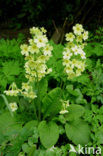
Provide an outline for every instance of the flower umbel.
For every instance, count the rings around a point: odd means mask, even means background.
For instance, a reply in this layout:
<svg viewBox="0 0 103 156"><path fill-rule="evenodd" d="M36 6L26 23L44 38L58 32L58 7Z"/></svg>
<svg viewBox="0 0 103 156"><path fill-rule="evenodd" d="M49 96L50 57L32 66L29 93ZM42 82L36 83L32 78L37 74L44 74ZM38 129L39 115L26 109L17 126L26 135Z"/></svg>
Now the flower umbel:
<svg viewBox="0 0 103 156"><path fill-rule="evenodd" d="M81 74L85 69L85 60L86 58L84 50L83 52L84 46L87 44L84 42L87 38L88 40L88 31L86 31L84 30L82 25L80 24L76 24L73 28L74 33L75 34L71 33L66 34L66 41L68 41L65 48L64 47L63 58L63 65L65 66L64 70L68 76L68 79L72 79L73 77L80 76Z"/></svg>

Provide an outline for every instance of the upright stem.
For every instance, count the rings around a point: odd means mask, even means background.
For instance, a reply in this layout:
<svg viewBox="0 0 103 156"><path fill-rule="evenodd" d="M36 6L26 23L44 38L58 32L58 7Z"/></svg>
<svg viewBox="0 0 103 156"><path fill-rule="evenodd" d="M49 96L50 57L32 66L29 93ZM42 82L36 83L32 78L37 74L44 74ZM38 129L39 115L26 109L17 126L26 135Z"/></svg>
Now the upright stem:
<svg viewBox="0 0 103 156"><path fill-rule="evenodd" d="M39 83L38 74L36 70L37 69L34 69L36 73L37 79L36 78L37 84L37 93L38 105L38 116L37 117L40 122L41 119L41 107L40 94L40 90Z"/></svg>
<svg viewBox="0 0 103 156"><path fill-rule="evenodd" d="M40 91L39 82L37 82L38 84L38 96L37 94L38 98L38 116L40 122L41 119L41 106L40 95Z"/></svg>
<svg viewBox="0 0 103 156"><path fill-rule="evenodd" d="M37 79L37 93L38 105L38 119L40 122L41 118L41 107L40 94L40 89L39 85L38 74L36 70L34 71L36 71Z"/></svg>

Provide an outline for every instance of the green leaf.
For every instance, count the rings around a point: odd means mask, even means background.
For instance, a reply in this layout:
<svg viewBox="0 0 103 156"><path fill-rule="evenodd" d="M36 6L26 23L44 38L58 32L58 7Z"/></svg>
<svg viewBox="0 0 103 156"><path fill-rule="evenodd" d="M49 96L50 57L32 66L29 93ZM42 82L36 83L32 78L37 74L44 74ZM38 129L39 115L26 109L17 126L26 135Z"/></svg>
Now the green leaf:
<svg viewBox="0 0 103 156"><path fill-rule="evenodd" d="M33 120L31 121L30 121L24 125L22 129L21 129L19 134L17 136L15 140L14 138L11 142L12 146L10 147L9 148L9 152L7 152L11 155L15 155L19 153L21 149L23 143L24 145L25 141L27 141L29 137L33 135L34 134L34 130L38 123L37 121Z"/></svg>
<svg viewBox="0 0 103 156"><path fill-rule="evenodd" d="M97 42L91 42L93 43L88 43L88 44L85 48L86 56L89 57L94 55L99 56L103 56L102 44Z"/></svg>
<svg viewBox="0 0 103 156"><path fill-rule="evenodd" d="M71 121L72 120L76 120L76 119L81 117L82 116L83 116L85 110L83 106L74 104L71 104L68 108L68 114L65 115L66 119L66 120Z"/></svg>
<svg viewBox="0 0 103 156"><path fill-rule="evenodd" d="M20 135L22 135L22 137L27 138L27 136L31 136L29 135L33 134L35 128L38 124L39 123L35 120L31 120L33 121L28 121L30 122L26 123L22 130Z"/></svg>
<svg viewBox="0 0 103 156"><path fill-rule="evenodd" d="M80 96L81 94L81 92L79 88L75 89L73 89L73 85L67 85L66 90L67 88L68 93L74 96Z"/></svg>
<svg viewBox="0 0 103 156"><path fill-rule="evenodd" d="M73 80L71 81L82 83L80 84L86 85L90 83L90 79L88 74L82 74L81 76L73 78Z"/></svg>
<svg viewBox="0 0 103 156"><path fill-rule="evenodd" d="M40 98L42 101L43 96L44 97L47 92L48 82L46 78L44 79L43 79L39 82L40 92Z"/></svg>
<svg viewBox="0 0 103 156"><path fill-rule="evenodd" d="M42 121L39 125L38 129L39 131L40 136L40 140L43 145L45 148L49 148L56 144L57 141L59 137L59 129L56 123L54 122L52 122L46 123L46 121Z"/></svg>
<svg viewBox="0 0 103 156"><path fill-rule="evenodd" d="M4 137L12 138L12 139L16 137L18 135L22 128L21 124L17 123L15 120L15 118L11 117L10 113L5 113L1 115L0 116L0 135L2 135L2 137L0 137L0 142L1 144L3 140L4 142Z"/></svg>
<svg viewBox="0 0 103 156"><path fill-rule="evenodd" d="M52 57L49 59L48 64L47 62L48 67L52 67L52 71L53 70L50 74L50 76L54 77L58 82L59 80L64 78L65 74L64 76L64 67L62 63L62 59L63 55L62 53L64 48L64 46L60 44L58 45L54 43L51 41L50 42L53 47Z"/></svg>
<svg viewBox="0 0 103 156"><path fill-rule="evenodd" d="M102 126L99 128L98 129L95 136L97 141L99 144L103 144L103 126Z"/></svg>
<svg viewBox="0 0 103 156"><path fill-rule="evenodd" d="M78 120L76 120L72 122L67 123L65 126L66 134L69 139L75 144L78 145L79 144L83 145L87 144L90 140L90 126L84 121L80 119Z"/></svg>
<svg viewBox="0 0 103 156"><path fill-rule="evenodd" d="M21 53L20 50L20 43L22 42L18 41L21 39L18 40L14 39L10 40L6 40L2 39L0 41L0 56L3 57L12 58L16 58L16 60L18 56L19 57L23 58L21 54L19 53Z"/></svg>
<svg viewBox="0 0 103 156"><path fill-rule="evenodd" d="M28 155L29 156L35 156L34 153L35 155L36 146L35 145L31 145L33 146L31 147L29 152Z"/></svg>
<svg viewBox="0 0 103 156"><path fill-rule="evenodd" d="M54 151L50 151L48 150L46 151L45 152L45 156L57 156L55 152Z"/></svg>
<svg viewBox="0 0 103 156"><path fill-rule="evenodd" d="M3 73L0 73L0 88L2 85L3 89L6 89L6 85L8 84L8 80L7 79Z"/></svg>
<svg viewBox="0 0 103 156"><path fill-rule="evenodd" d="M69 93L73 92L73 85L67 85L66 88Z"/></svg>
<svg viewBox="0 0 103 156"><path fill-rule="evenodd" d="M3 69L2 67L3 72L6 76L7 77L14 75L19 75L20 74L20 70L19 63L18 61L11 61L3 63Z"/></svg>
<svg viewBox="0 0 103 156"><path fill-rule="evenodd" d="M43 99L42 101L43 103L43 110L44 118L46 118L48 116L53 116L59 113L60 109L61 111L62 103L60 101L61 95L60 97L61 93L61 89L60 88L56 88L54 89L47 94Z"/></svg>
<svg viewBox="0 0 103 156"><path fill-rule="evenodd" d="M29 145L26 143L25 142L22 146L22 150L26 153L29 153L30 149Z"/></svg>
<svg viewBox="0 0 103 156"><path fill-rule="evenodd" d="M62 44L58 44L58 45L51 41L51 45L53 46L53 55L56 59L61 58L62 58L62 54L64 47Z"/></svg>

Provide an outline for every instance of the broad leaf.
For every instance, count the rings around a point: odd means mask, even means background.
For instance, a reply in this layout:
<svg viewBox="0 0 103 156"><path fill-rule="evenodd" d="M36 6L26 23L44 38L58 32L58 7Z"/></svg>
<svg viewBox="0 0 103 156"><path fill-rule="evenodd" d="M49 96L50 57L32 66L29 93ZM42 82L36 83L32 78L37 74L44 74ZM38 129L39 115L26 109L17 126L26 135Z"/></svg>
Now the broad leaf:
<svg viewBox="0 0 103 156"><path fill-rule="evenodd" d="M83 145L87 144L90 140L90 127L85 121L78 119L80 120L76 120L72 122L67 123L65 126L66 134L69 139L75 144L78 145L79 144Z"/></svg>
<svg viewBox="0 0 103 156"><path fill-rule="evenodd" d="M61 89L60 88L56 88L51 91L44 97L42 103L43 101L43 110L44 118L48 116L53 116L57 114L57 112L58 114L61 109L62 104L61 104L60 100L61 96Z"/></svg>
<svg viewBox="0 0 103 156"><path fill-rule="evenodd" d="M68 107L68 114L65 115L67 121L68 120L69 121L74 120L80 117L84 114L84 107L80 105L72 104Z"/></svg>
<svg viewBox="0 0 103 156"><path fill-rule="evenodd" d="M39 125L38 129L39 131L40 136L40 140L43 145L45 148L49 148L56 144L57 141L59 137L59 129L56 123L54 122L52 122L46 123L46 121L42 121Z"/></svg>
<svg viewBox="0 0 103 156"><path fill-rule="evenodd" d="M0 143L2 143L2 142L4 138L5 137L14 139L12 138L14 138L18 135L22 128L21 124L17 123L13 117L11 117L10 113L5 113L1 115L0 116L0 135L3 137L0 137Z"/></svg>

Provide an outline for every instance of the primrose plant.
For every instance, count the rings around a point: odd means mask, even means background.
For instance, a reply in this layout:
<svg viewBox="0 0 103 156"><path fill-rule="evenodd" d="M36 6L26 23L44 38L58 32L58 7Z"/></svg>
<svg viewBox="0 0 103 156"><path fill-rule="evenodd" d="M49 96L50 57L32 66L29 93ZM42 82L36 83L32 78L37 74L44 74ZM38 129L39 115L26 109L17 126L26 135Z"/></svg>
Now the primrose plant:
<svg viewBox="0 0 103 156"><path fill-rule="evenodd" d="M47 63L51 57L54 57L52 52L53 48L50 43L46 35L46 31L43 27L41 28L34 27L30 29L30 33L33 37L29 39L28 44L25 44L21 45L21 54L24 55L25 63L24 67L25 69L25 76L28 82L23 82L20 90L15 83L11 84L8 90L4 91L4 93L8 96L21 96L28 100L28 104L29 103L34 105L35 112L35 116L38 121L39 121L38 128L41 144L46 148L51 148L57 141L59 137L59 127L55 122L55 118L60 115L64 115L69 113L68 109L70 106L68 98L67 100L63 99L62 93L63 91L61 87L57 87L53 89L52 90L48 89L48 74L52 73L52 67L48 68ZM86 60L85 52L83 51L85 44L86 46L85 40L88 39L88 32L84 30L82 25L80 24L76 24L73 28L73 32L67 33L65 37L67 42L64 48L62 55L62 62L64 69L64 73L66 76L68 82L68 79L72 79L73 77L80 76L81 74L85 69L85 58ZM14 102L9 104L10 107L12 112L17 111L15 110L19 109L19 105ZM49 139L48 138L52 137L52 139L47 140Z"/></svg>
<svg viewBox="0 0 103 156"><path fill-rule="evenodd" d="M29 39L29 43L28 45L26 44L21 45L21 54L24 55L25 59L25 66L24 66L26 74L25 75L26 79L27 77L27 81L26 83L22 83L22 88L20 89L19 90L14 82L10 87L8 91L3 91L7 94L6 95L12 96L16 96L20 95L26 97L30 99L33 99L37 97L37 95L35 91L33 90L33 86L34 80L37 83L44 77L52 71L52 68L48 68L46 64L46 63L52 55L51 51L53 50L52 46L50 46L49 42L48 44L48 40L45 34L46 32L47 31L43 28L39 29L34 27L30 29L30 32L33 38L31 39ZM15 110L11 108L13 107L10 108L13 110ZM15 107L17 106L15 105L14 105ZM12 106L11 104L10 106Z"/></svg>

